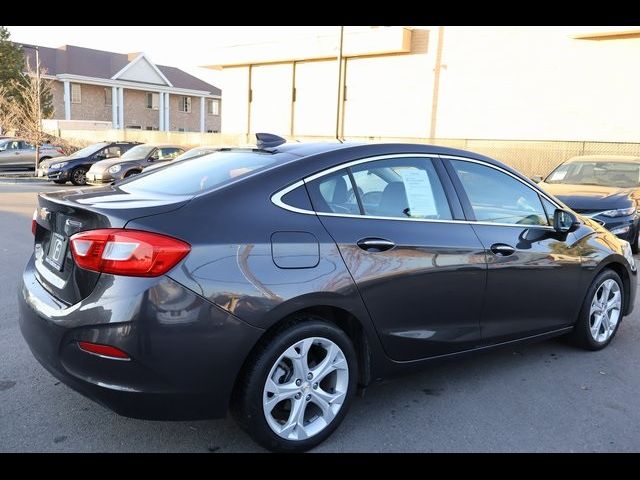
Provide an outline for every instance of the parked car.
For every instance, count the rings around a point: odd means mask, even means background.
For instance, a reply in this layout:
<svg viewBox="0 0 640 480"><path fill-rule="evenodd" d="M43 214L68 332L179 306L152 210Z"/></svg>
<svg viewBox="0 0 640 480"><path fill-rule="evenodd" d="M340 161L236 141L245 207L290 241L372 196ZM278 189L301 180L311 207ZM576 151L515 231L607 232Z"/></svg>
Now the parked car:
<svg viewBox="0 0 640 480"><path fill-rule="evenodd" d="M182 154L176 157L168 162L160 163L156 163L146 168L145 172L162 168L168 165L176 162L198 157L217 151L221 149L221 147L209 146L202 146L198 147L195 147L186 151Z"/></svg>
<svg viewBox="0 0 640 480"><path fill-rule="evenodd" d="M47 178L58 184L63 184L69 181L75 185L86 185L86 173L94 163L107 159L118 157L126 152L133 147L140 144L140 142L100 142L85 147L66 157L47 161L41 163L38 170L38 176Z"/></svg>
<svg viewBox="0 0 640 480"><path fill-rule="evenodd" d="M555 196L575 211L594 220L604 226L617 236L630 242L634 254L639 252L640 218L640 157L612 155L589 155L573 157L556 168L539 184L541 188Z"/></svg>
<svg viewBox="0 0 640 480"><path fill-rule="evenodd" d="M30 169L35 168L36 151L35 146L22 139L14 138L0 139L0 167L7 168L11 168ZM56 146L49 144L42 144L39 153L40 162L55 158L62 156L64 152L61 147Z"/></svg>
<svg viewBox="0 0 640 480"><path fill-rule="evenodd" d="M623 317L633 310L638 273L629 245L589 218L580 217L516 171L488 157L466 151L426 145L301 143L289 144L261 135L256 149L225 149L100 188L39 194L33 225L36 246L24 272L20 297L20 328L35 357L58 379L121 414L138 418L177 419L220 417L230 409L242 427L262 446L279 452L311 449L327 438L343 419L359 387L449 358L514 343L567 335L574 344L592 351L602 349L614 338Z"/></svg>
<svg viewBox="0 0 640 480"><path fill-rule="evenodd" d="M184 148L177 145L159 145L143 144L133 148L118 158L104 160L96 163L91 167L87 174L87 183L91 185L100 185L107 184L141 173L143 169L149 166L166 162L172 160L184 152Z"/></svg>

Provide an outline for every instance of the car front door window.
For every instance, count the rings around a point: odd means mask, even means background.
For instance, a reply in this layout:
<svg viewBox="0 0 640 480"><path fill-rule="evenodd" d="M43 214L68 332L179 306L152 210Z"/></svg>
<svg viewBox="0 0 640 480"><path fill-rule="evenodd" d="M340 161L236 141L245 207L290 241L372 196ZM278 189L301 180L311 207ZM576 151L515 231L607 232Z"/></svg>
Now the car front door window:
<svg viewBox="0 0 640 480"><path fill-rule="evenodd" d="M550 225L537 192L509 175L494 168L473 162L457 160L451 160L451 164L466 194L476 221L503 224L532 225Z"/></svg>

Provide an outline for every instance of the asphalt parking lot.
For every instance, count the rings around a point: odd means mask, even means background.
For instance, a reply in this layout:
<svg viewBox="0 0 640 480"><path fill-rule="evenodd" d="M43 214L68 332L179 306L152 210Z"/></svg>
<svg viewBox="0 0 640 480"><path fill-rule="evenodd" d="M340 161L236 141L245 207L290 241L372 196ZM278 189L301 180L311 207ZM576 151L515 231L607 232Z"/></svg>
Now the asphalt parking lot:
<svg viewBox="0 0 640 480"><path fill-rule="evenodd" d="M640 371L640 305L633 315L624 320L613 343L601 352L585 352L566 345L562 340L554 340L523 347L504 349L447 364L368 389L364 398L357 398L344 422L332 437L314 451L323 452L581 452L640 451ZM154 422L129 419L115 414L76 393L60 383L40 366L32 356L20 333L17 322L17 283L32 249L30 224L37 191L62 188L44 183L0 185L0 386L0 452L219 452L262 451L230 419L193 422Z"/></svg>

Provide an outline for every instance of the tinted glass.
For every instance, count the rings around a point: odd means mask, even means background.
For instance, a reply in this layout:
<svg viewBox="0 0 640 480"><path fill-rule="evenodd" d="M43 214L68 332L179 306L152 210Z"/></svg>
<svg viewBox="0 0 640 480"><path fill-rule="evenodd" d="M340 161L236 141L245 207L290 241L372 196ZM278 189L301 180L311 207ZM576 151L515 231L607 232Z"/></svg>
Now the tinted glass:
<svg viewBox="0 0 640 480"><path fill-rule="evenodd" d="M146 157L155 147L147 145L139 145L132 148L123 154L122 157L123 160L138 159Z"/></svg>
<svg viewBox="0 0 640 480"><path fill-rule="evenodd" d="M477 221L496 223L532 225L549 225L548 221L537 192L510 176L496 169L475 163L464 161L451 160L451 164L462 184L469 200Z"/></svg>
<svg viewBox="0 0 640 480"><path fill-rule="evenodd" d="M544 182L554 184L595 185L613 187L627 187L627 188L640 186L640 163L607 161L576 161L567 163L561 165L550 174Z"/></svg>
<svg viewBox="0 0 640 480"><path fill-rule="evenodd" d="M544 208L546 212L549 225L553 225L554 214L557 207L544 197L541 197L544 207Z"/></svg>
<svg viewBox="0 0 640 480"><path fill-rule="evenodd" d="M175 162L168 163L165 168L155 169L147 175L132 177L132 180L120 185L121 189L127 192L148 192L166 194L184 195L195 194L212 189L253 172L273 165L275 161L271 154L255 152L218 152L211 154L180 162Z"/></svg>
<svg viewBox="0 0 640 480"><path fill-rule="evenodd" d="M379 160L365 163L352 167L352 172L361 201L366 215L403 218L434 219L452 219L451 212L441 183L431 160L424 158L395 158L397 159Z"/></svg>
<svg viewBox="0 0 640 480"><path fill-rule="evenodd" d="M88 156L93 154L107 145L106 143L96 143L98 144L93 144L83 148L73 153L70 157L74 157L76 158Z"/></svg>
<svg viewBox="0 0 640 480"><path fill-rule="evenodd" d="M360 213L356 198L353 191L352 185L346 168L333 173L328 174L313 181L308 183L309 193L315 211L326 213L334 213L359 215Z"/></svg>

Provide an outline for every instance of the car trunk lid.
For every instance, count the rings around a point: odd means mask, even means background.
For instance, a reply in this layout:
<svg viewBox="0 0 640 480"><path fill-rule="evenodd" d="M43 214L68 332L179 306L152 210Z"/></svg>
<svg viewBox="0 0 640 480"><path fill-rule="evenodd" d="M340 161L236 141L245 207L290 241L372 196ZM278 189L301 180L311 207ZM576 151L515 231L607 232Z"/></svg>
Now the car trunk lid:
<svg viewBox="0 0 640 480"><path fill-rule="evenodd" d="M124 228L129 221L143 217L171 211L182 207L189 201L190 197L166 196L157 194L133 195L114 187L110 186L105 188L68 190L52 193L42 193L38 195L38 205L35 216L37 224L35 235L34 255L38 280L52 295L70 305L78 302L90 294L100 277L100 273L82 269L76 265L70 250L69 239L76 232L105 228Z"/></svg>

